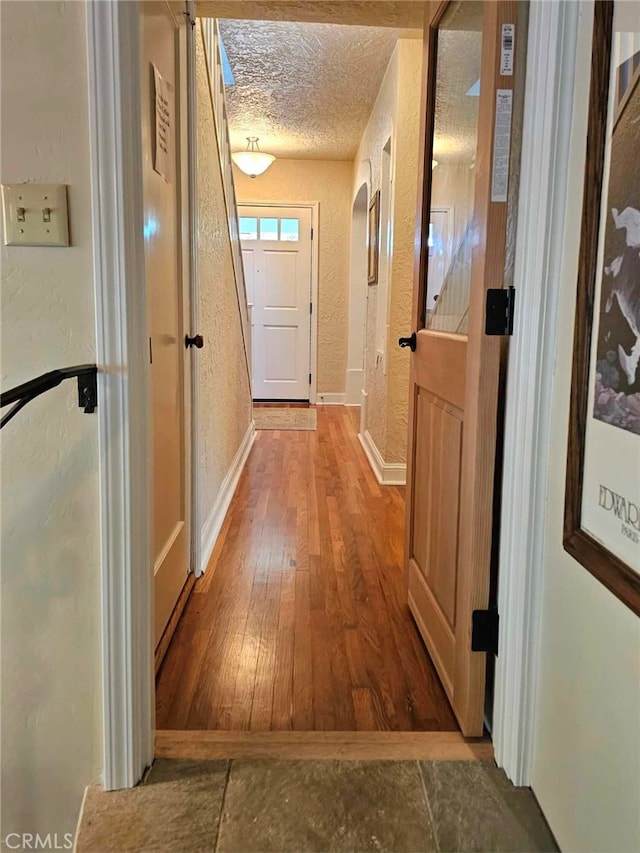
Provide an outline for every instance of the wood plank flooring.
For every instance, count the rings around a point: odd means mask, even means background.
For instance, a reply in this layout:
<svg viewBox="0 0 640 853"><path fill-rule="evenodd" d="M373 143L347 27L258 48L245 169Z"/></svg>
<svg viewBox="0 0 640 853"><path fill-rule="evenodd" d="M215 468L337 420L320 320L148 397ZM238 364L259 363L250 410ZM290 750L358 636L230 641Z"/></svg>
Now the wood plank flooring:
<svg viewBox="0 0 640 853"><path fill-rule="evenodd" d="M259 431L205 576L196 582L157 680L157 728L244 731L454 731L458 728L443 690L407 608L403 566L404 501L401 487L378 486L357 438L355 411L340 407L318 407L318 431Z"/></svg>

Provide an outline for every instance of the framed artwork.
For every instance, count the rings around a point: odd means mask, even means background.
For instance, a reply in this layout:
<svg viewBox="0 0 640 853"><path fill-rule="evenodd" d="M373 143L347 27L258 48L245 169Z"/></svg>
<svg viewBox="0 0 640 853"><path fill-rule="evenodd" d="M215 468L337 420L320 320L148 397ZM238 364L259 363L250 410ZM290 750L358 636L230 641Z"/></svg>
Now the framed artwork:
<svg viewBox="0 0 640 853"><path fill-rule="evenodd" d="M595 4L588 134L573 359L564 528L564 548L632 610L640 615L640 42L634 4L604 0Z"/></svg>
<svg viewBox="0 0 640 853"><path fill-rule="evenodd" d="M368 285L374 285L378 283L379 251L379 233L380 211L380 192L378 189L373 197L369 207L368 222Z"/></svg>

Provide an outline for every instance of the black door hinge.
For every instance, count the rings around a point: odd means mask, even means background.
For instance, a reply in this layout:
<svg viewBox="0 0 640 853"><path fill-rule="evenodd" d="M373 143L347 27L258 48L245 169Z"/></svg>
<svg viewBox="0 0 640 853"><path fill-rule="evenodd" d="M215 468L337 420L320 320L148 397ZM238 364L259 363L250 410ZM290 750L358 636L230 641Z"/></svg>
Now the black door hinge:
<svg viewBox="0 0 640 853"><path fill-rule="evenodd" d="M472 651L488 652L497 656L498 650L499 622L499 615L496 606L485 610L474 610L472 613L472 628L471 647Z"/></svg>
<svg viewBox="0 0 640 853"><path fill-rule="evenodd" d="M312 226L311 231L311 240L315 239L314 238L314 229Z"/></svg>
<svg viewBox="0 0 640 853"><path fill-rule="evenodd" d="M313 304L314 303L310 302L310 314L312 314L313 308Z"/></svg>
<svg viewBox="0 0 640 853"><path fill-rule="evenodd" d="M492 288L487 290L486 299L486 311L485 334L491 336L513 335L514 317L515 287L511 286L507 288Z"/></svg>
<svg viewBox="0 0 640 853"><path fill-rule="evenodd" d="M313 374L309 373L309 385L311 385L312 379L312 375Z"/></svg>

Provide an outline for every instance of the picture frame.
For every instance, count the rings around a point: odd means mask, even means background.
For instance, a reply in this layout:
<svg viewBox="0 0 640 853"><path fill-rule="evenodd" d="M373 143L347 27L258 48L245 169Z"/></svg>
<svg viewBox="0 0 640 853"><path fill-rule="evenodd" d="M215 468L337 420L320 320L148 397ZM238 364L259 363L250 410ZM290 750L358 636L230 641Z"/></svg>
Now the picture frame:
<svg viewBox="0 0 640 853"><path fill-rule="evenodd" d="M640 297L640 167L637 156L640 139L640 51L627 57L620 52L625 29L618 31L618 6L611 0L595 3L584 189L573 352L563 539L564 549L636 614L640 615L640 518L637 463L640 459L640 358L640 341L629 304Z"/></svg>
<svg viewBox="0 0 640 853"><path fill-rule="evenodd" d="M368 220L368 286L377 285L378 281L379 257L379 238L380 216L380 190L376 190L369 205Z"/></svg>

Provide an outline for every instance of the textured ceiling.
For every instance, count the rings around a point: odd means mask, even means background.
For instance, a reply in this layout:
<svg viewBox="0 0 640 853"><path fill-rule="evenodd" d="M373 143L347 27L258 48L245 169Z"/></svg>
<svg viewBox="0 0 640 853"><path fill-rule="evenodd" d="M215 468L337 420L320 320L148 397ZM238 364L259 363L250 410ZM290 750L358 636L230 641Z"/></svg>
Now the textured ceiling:
<svg viewBox="0 0 640 853"><path fill-rule="evenodd" d="M354 157L398 37L407 33L391 28L384 28L291 22L220 20L220 30L237 85L226 87L232 151L246 147L246 136L259 136L261 149L278 156L291 158L349 160Z"/></svg>
<svg viewBox="0 0 640 853"><path fill-rule="evenodd" d="M467 93L479 81L481 69L482 29L482 4L473 0L465 0L465 2L452 4L442 20L438 37L436 87L435 129L433 156L440 163L470 163L475 159L477 132L479 97Z"/></svg>
<svg viewBox="0 0 640 853"><path fill-rule="evenodd" d="M260 20L270 20L359 25L382 27L424 28L425 3L420 0L197 0L196 5L197 15L204 17Z"/></svg>

